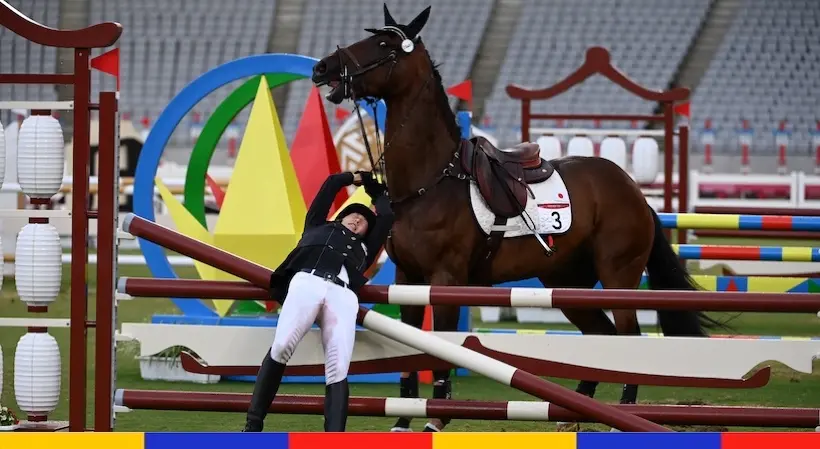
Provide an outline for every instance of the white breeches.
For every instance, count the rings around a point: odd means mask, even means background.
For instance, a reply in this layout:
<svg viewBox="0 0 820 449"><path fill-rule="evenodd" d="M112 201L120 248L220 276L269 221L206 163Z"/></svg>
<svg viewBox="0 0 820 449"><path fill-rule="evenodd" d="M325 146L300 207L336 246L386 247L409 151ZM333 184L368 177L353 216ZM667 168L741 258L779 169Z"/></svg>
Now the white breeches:
<svg viewBox="0 0 820 449"><path fill-rule="evenodd" d="M290 283L288 292L280 313L271 350L271 357L279 363L286 364L301 340L318 317L325 358L325 378L328 385L341 381L347 377L354 344L358 303L357 295L350 290L307 273L299 272L294 275Z"/></svg>

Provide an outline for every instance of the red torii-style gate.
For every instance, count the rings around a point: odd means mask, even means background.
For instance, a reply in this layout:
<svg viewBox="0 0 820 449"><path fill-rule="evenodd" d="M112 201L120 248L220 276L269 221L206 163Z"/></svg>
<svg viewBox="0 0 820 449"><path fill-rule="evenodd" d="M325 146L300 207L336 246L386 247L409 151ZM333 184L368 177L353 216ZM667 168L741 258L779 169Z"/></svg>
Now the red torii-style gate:
<svg viewBox="0 0 820 449"><path fill-rule="evenodd" d="M31 42L48 47L74 49L74 73L0 73L0 84L31 84L68 85L73 87L73 158L71 254L69 381L69 432L86 432L86 415L88 344L87 330L94 327L96 338L95 352L94 411L94 431L111 431L113 427L114 277L116 255L117 197L118 170L116 160L119 149L118 100L116 92L100 92L99 103L91 103L91 80L90 57L92 49L109 47L117 42L122 33L122 27L119 23L107 22L76 30L61 30L47 27L28 18L3 0L0 0L0 25ZM89 219L98 219L96 321L88 320L88 304L87 272ZM90 164L90 122L92 110L99 112L99 205L97 210L90 210L89 180ZM51 115L51 110L32 109L32 114ZM30 221L43 223L43 219L32 217ZM40 328L29 327L29 331L45 331Z"/></svg>
<svg viewBox="0 0 820 449"><path fill-rule="evenodd" d="M673 212L672 201L674 190L672 183L675 126L674 119L674 103L688 101L691 89L680 87L664 91L652 90L638 84L612 64L610 52L602 47L591 47L586 51L584 63L572 73L552 86L541 89L528 89L512 84L506 86L506 92L512 98L521 101L521 141L531 141L530 128L533 120L598 120L662 122L664 126L663 156L664 160L664 201L663 212ZM661 103L663 113L656 115L606 114L572 114L552 113L540 114L532 112L532 101L551 99L565 92L596 74L600 74L624 89L645 100ZM688 204L688 158L689 124L679 126L679 150L678 212L686 212ZM678 230L678 243L686 243L686 230Z"/></svg>

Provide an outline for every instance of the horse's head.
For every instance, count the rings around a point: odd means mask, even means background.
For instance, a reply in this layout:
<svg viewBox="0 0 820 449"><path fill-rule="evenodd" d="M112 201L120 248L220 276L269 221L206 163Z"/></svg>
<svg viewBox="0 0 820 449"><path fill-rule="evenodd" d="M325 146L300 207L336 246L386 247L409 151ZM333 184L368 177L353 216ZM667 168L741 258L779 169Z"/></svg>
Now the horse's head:
<svg viewBox="0 0 820 449"><path fill-rule="evenodd" d="M357 99L365 97L383 98L412 86L419 74L419 67L426 59L421 48L419 34L429 18L431 6L425 9L407 25L400 25L393 19L385 3L384 8L384 27L377 29L364 29L373 35L344 48L340 48L316 63L313 69L312 81L318 86L329 85L332 89L326 98L334 104L339 104L346 99Z"/></svg>

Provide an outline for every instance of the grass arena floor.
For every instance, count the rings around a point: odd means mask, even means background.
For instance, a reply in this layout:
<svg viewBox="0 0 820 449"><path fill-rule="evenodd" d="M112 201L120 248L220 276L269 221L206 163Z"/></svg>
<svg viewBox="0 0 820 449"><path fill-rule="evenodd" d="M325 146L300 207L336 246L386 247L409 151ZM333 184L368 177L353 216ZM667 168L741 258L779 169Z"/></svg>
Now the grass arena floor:
<svg viewBox="0 0 820 449"><path fill-rule="evenodd" d="M820 360L811 375L796 373L776 363L770 384L763 388L750 390L729 390L658 387L641 387L638 398L641 403L812 407L820 405ZM117 431L236 431L242 428L244 415L234 413L200 413L153 411L135 411L117 415ZM732 318L731 324L740 335L820 336L820 321L815 314L798 314L718 313L712 315L721 319ZM206 385L145 381L141 379L134 344L120 343L118 348L117 387L133 389L164 389L237 392L251 393L253 387L251 383L223 381L215 385ZM482 377L454 377L454 398L488 400L536 400L530 396ZM0 344L3 350L4 371L1 403L18 411L13 392L13 356L16 343L26 330L13 328L0 328ZM153 313L179 313L168 299L142 299L119 303L119 322L148 322ZM555 431L555 423L488 421L462 421L453 421L446 429L450 431ZM323 416L287 415L270 415L266 423L266 431L322 431ZM51 419L67 419L68 359L68 329L51 329L51 333L57 340L61 348L63 377L61 402ZM0 313L5 317L31 317L17 297L13 279L5 279L0 295ZM348 431L387 431L395 418L373 418L349 417ZM398 385L352 384L351 396L398 396ZM68 285L68 265L64 269L62 293L50 309L47 317L65 317L69 316ZM284 384L279 392L286 394L324 394L324 385L302 385ZM474 327L516 327L562 329L574 329L567 325L519 325L515 323L481 323L475 310ZM621 385L600 384L596 398L606 402L616 402L620 394ZM146 267L122 266L119 276L151 276ZM89 427L91 423L93 367L89 365ZM749 244L738 239L728 240L701 239L699 243ZM89 267L89 297L95 297L94 265ZM608 427L596 424L582 424L581 431L607 431ZM727 430L719 428L676 427L677 430ZM573 388L577 382L552 378L561 385ZM422 384L422 397L431 397L431 386ZM195 272L191 269L181 270L180 276L196 278ZM754 240L755 245L772 245L784 243ZM818 242L792 242L791 246L810 246ZM89 350L93 352L94 332L89 331ZM420 430L425 420L418 419L413 422L414 429ZM729 430L797 430L793 429L762 429L730 428ZM88 313L94 319L93 306ZM645 328L645 333L657 330Z"/></svg>

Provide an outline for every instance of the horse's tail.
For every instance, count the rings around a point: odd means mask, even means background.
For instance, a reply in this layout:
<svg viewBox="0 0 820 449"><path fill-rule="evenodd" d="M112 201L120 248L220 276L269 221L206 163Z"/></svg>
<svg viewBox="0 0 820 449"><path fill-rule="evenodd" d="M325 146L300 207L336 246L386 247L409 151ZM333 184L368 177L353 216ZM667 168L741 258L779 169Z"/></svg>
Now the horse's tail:
<svg viewBox="0 0 820 449"><path fill-rule="evenodd" d="M700 290L695 283L665 237L660 219L655 211L649 207L653 217L655 228L655 234L647 265L648 283L650 290ZM657 313L662 332L667 336L708 336L703 328L725 327L724 323L720 323L701 312L681 310L662 310Z"/></svg>

